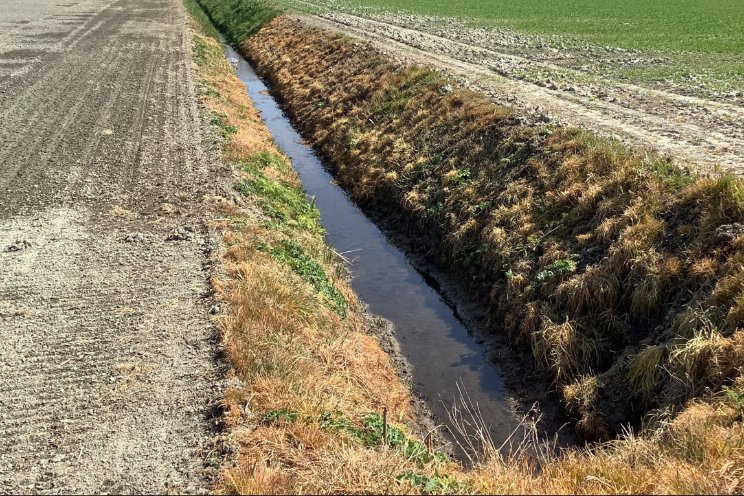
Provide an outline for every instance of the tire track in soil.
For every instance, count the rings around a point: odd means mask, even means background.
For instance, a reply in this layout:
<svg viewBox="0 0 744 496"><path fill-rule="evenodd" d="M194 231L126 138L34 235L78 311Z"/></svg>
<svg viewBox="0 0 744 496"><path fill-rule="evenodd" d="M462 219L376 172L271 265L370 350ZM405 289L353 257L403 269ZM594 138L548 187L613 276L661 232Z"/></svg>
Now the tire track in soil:
<svg viewBox="0 0 744 496"><path fill-rule="evenodd" d="M0 339L0 493L205 492L214 473L207 467L215 449L213 411L221 385L214 330L209 319L209 254L214 244L201 197L224 192L229 174L210 149L211 135L202 135L208 120L197 102L190 52L191 41L180 0L86 0L64 8L35 0L9 0L9 17L20 23L26 16L30 22L0 35L0 56L28 45L48 52L18 60L26 65L0 83ZM60 31L61 18L70 21L60 42L29 41L26 30L39 34Z"/></svg>
<svg viewBox="0 0 744 496"><path fill-rule="evenodd" d="M300 16L304 22L373 42L385 52L405 61L446 70L466 79L471 85L488 94L499 103L519 107L525 114L547 115L646 148L654 149L671 156L684 165L706 172L720 165L740 175L744 173L744 128L741 123L744 118L744 107L643 88L625 83L604 82L606 94L618 96L609 100L546 88L522 79L517 74L523 67L538 67L568 70L545 63L407 27L350 14L330 13L315 16ZM317 7L313 2L302 2Z"/></svg>

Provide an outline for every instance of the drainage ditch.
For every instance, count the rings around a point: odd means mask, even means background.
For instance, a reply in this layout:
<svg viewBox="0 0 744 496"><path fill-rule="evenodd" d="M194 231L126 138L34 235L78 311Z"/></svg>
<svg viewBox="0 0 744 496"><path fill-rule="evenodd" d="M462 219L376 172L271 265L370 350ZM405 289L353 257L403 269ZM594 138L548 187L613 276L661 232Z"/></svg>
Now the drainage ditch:
<svg viewBox="0 0 744 496"><path fill-rule="evenodd" d="M401 352L410 365L414 393L426 402L437 424L443 426L451 433L455 431L450 415L454 406L461 407L463 398L477 410L496 446L504 442L519 424L513 410L509 405L503 379L497 364L490 362L484 349L469 332L429 278L419 273L403 251L391 243L383 231L368 218L335 183L332 177L312 148L307 146L247 60L232 48L226 46L226 56L233 61L240 78L280 149L291 161L301 179L307 194L315 198L328 243L338 252L350 260L353 289L368 306L371 312L392 321Z"/></svg>

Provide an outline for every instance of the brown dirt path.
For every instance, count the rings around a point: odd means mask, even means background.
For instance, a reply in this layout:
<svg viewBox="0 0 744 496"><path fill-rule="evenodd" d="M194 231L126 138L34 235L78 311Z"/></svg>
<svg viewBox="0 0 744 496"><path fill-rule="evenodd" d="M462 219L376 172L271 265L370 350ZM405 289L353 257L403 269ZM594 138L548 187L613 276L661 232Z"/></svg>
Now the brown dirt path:
<svg viewBox="0 0 744 496"><path fill-rule="evenodd" d="M205 116L197 102L191 58L191 41L180 0L5 0L0 11L0 342L0 493L202 492L208 489L210 472L205 469L214 445L212 410L219 393L219 376L214 331L209 319L208 257L212 244L201 197L221 190L223 172L203 134Z"/></svg>

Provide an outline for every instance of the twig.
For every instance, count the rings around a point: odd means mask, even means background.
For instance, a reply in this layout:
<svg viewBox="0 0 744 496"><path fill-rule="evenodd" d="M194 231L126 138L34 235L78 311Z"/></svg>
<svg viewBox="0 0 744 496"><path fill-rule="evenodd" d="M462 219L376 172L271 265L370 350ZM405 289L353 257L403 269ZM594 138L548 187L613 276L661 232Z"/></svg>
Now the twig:
<svg viewBox="0 0 744 496"><path fill-rule="evenodd" d="M558 229L564 225L560 224L559 225L549 231L545 233L537 239L535 243L535 248L534 246L533 251L537 248L544 238Z"/></svg>
<svg viewBox="0 0 744 496"><path fill-rule="evenodd" d="M434 430L428 432L424 440L425 445L427 450L427 454L429 457L433 457L434 453L434 449L433 436Z"/></svg>
<svg viewBox="0 0 744 496"><path fill-rule="evenodd" d="M351 264L351 262L347 257L343 256L343 254L331 249L331 250L335 255L341 259L347 264Z"/></svg>
<svg viewBox="0 0 744 496"><path fill-rule="evenodd" d="M364 250L362 248L358 248L358 249L347 250L339 253L337 254L341 255L354 252L360 251Z"/></svg>
<svg viewBox="0 0 744 496"><path fill-rule="evenodd" d="M383 445L387 447L388 445L388 433L387 416L388 412L387 407L383 407Z"/></svg>

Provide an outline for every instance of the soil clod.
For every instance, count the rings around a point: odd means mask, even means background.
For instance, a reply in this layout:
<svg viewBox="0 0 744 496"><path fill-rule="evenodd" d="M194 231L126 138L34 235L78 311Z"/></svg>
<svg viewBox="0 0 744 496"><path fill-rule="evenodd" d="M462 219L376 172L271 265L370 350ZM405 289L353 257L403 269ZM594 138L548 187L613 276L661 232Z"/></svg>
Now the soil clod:
<svg viewBox="0 0 744 496"><path fill-rule="evenodd" d="M6 252L16 252L20 251L25 250L32 247L31 242L25 239L21 240L17 240L11 244L6 248Z"/></svg>

